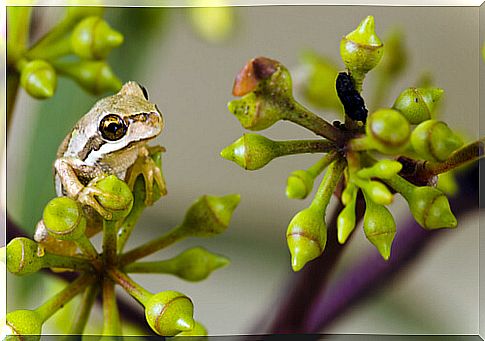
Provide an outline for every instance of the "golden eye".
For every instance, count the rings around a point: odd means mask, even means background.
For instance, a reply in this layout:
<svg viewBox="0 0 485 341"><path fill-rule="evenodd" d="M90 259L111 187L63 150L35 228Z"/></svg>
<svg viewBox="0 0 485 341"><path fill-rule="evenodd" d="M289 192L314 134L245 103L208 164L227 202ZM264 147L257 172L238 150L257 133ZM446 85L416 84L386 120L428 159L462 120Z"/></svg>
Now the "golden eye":
<svg viewBox="0 0 485 341"><path fill-rule="evenodd" d="M123 119L117 115L111 114L104 117L100 123L99 127L99 131L100 131L103 138L109 141L115 141L120 139L126 134L127 130L127 126Z"/></svg>

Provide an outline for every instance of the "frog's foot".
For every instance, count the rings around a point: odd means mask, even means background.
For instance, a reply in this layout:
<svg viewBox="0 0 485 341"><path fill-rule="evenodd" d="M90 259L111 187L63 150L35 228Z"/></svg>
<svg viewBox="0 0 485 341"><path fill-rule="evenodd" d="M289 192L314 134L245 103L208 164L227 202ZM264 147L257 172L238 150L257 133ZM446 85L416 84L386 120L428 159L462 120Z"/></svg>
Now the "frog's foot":
<svg viewBox="0 0 485 341"><path fill-rule="evenodd" d="M95 210L106 220L112 220L112 213L108 211L100 204L96 198L96 196L102 196L110 200L122 200L119 196L114 194L105 192L95 187L96 183L104 177L99 177L90 181L90 183L81 190L77 198L80 203L91 207Z"/></svg>
<svg viewBox="0 0 485 341"><path fill-rule="evenodd" d="M135 162L130 168L127 173L126 180L129 187L133 190L135 182L138 176L142 174L145 184L145 204L150 207L154 202L153 198L154 194L154 184L156 184L161 196L167 195L166 184L160 169L149 155L140 155ZM158 150L164 151L163 147L157 146L160 148L162 148ZM153 148L158 148L156 147L150 147Z"/></svg>

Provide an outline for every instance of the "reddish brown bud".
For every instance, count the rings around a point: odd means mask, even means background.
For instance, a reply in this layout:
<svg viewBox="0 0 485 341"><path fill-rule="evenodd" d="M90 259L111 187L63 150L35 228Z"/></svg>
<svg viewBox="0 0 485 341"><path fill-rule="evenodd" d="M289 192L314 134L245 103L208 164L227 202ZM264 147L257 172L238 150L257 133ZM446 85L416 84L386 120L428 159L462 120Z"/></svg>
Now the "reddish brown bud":
<svg viewBox="0 0 485 341"><path fill-rule="evenodd" d="M269 78L272 74L276 72L280 62L264 57L258 57L250 60L246 64L240 71L237 75L234 82L233 89L233 96L243 96L248 93L255 90L260 81Z"/></svg>

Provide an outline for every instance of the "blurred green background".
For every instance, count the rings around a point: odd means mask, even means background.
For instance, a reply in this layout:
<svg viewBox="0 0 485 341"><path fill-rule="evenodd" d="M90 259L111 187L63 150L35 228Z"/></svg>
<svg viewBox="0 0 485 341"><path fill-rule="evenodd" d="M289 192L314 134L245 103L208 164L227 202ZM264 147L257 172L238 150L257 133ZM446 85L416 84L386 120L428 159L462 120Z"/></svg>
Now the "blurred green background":
<svg viewBox="0 0 485 341"><path fill-rule="evenodd" d="M211 335L255 333L252 327L275 302L291 271L285 237L286 226L295 213L308 205L308 201L289 201L284 194L286 179L291 170L309 167L319 157L303 155L279 159L258 172L247 172L219 157L219 151L244 133L239 123L226 109L235 75L248 59L262 55L281 61L291 70L297 84L301 74L298 59L304 49L312 48L322 55L330 57L343 70L339 55L339 43L342 36L354 29L366 15L375 16L377 34L383 39L392 28L399 27L404 33L410 64L405 74L391 90L391 97L385 104L389 107L402 89L415 84L423 71L430 71L435 84L446 91L441 116L450 126L467 135L470 140L478 137L479 117L479 32L478 7L417 7L272 6L268 7L234 7L218 17L208 18L207 13L195 20L191 9L173 8L108 8L105 17L112 27L124 34L126 42L111 53L109 60L115 72L123 81L134 80L144 85L165 116L166 129L155 142L167 147L162 164L170 194L145 212L128 248L159 234L181 221L186 208L201 194L241 193L242 201L227 232L213 239L186 241L156 255L152 259L167 258L191 245L203 245L215 252L225 254L233 261L230 266L215 273L206 281L194 284L156 275L134 275L150 291L173 289L186 293L195 302L195 317L206 325ZM461 219L458 229L449 232L429 249L417 263L377 297L356 307L327 331L333 333L476 334L478 326L478 214ZM51 167L59 144L75 123L98 99L87 94L71 81L61 77L55 97L44 101L36 101L21 91L8 141L7 158L7 187L8 213L31 234L44 206L54 195ZM8 310L32 307L41 302L52 288L44 275L32 275L30 280L8 277ZM346 269L352 261L370 252L378 252L366 241L361 229L357 229L338 270ZM306 131L290 123L281 122L262 133L273 139L312 138ZM35 9L36 35L44 32L63 15L63 8L39 7ZM400 199L393 206L397 221L406 216L406 207ZM371 71L364 85L364 97L371 94L374 79ZM316 110L329 120L338 119L336 114ZM50 323L51 332L59 331L59 323Z"/></svg>

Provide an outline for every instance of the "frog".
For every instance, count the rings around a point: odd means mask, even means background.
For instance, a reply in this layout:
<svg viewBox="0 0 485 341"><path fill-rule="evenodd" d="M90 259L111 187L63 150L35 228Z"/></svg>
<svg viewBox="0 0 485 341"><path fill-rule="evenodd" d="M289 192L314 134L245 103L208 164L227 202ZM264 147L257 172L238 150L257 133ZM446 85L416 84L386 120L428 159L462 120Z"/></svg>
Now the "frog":
<svg viewBox="0 0 485 341"><path fill-rule="evenodd" d="M161 134L164 126L164 120L161 112L155 104L149 101L147 89L133 81L129 81L122 86L118 93L100 100L77 122L59 146L53 166L54 182L57 196L67 196L81 203L87 222L86 234L90 237L102 229L102 219L111 219L111 215L95 198L100 195L110 195L96 188L96 183L107 176L114 175L125 181L132 191L137 177L142 175L145 183L145 203L148 207L153 204L154 186L157 186L161 196L168 194L162 172L150 156L155 153L166 151L163 146L148 146L148 143ZM72 255L77 248L73 242L56 240L49 235L41 219L35 229L34 238L45 250Z"/></svg>

